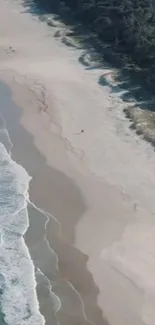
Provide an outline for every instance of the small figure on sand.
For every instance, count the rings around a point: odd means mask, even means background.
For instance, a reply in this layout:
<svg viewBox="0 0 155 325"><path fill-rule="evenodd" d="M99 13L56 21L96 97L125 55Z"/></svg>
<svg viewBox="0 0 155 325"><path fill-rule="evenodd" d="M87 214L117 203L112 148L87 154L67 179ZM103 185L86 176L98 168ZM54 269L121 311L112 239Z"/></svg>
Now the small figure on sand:
<svg viewBox="0 0 155 325"><path fill-rule="evenodd" d="M81 129L81 131L77 133L73 134L75 135L79 135L83 133L84 133L84 129Z"/></svg>

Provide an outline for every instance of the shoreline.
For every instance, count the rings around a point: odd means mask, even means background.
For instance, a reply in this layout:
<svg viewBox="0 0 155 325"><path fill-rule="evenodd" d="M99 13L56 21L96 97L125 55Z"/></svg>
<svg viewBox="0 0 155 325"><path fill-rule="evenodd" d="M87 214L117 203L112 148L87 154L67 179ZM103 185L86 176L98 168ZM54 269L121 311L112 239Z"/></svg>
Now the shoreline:
<svg viewBox="0 0 155 325"><path fill-rule="evenodd" d="M0 256L1 262L0 285L0 318L3 325L20 322L22 325L25 319L27 320L27 324L33 323L43 325L45 320L39 311L39 305L36 292L36 285L34 265L30 256L28 248L24 240L24 235L28 228L29 224L27 207L28 193L30 178L28 174L24 168L11 159L11 152L12 144L6 125L5 120L0 112L0 155L1 177L0 197L1 197L0 215L1 221L1 235ZM13 295L14 299L10 299ZM17 307L21 304L21 308Z"/></svg>
<svg viewBox="0 0 155 325"><path fill-rule="evenodd" d="M89 300L87 305L87 300L84 300L85 307L85 311L88 317L92 318L93 323L99 325L103 323L105 325L107 321L103 320L102 322L102 314L99 306L104 307L102 299L98 306L97 300L101 293L97 288L95 283L92 288L95 294L95 298L96 302L94 300L93 295L90 294L90 289L92 284L93 278L87 267L89 260L90 266L88 266L93 272L94 277L95 272L99 273L94 279L101 281L97 284L102 283L101 278L101 267L99 258L100 258L99 254L102 244L102 248L105 247L113 242L114 238L119 238L128 221L128 217L124 219L124 213L128 212L131 218L132 204L126 201L123 203L122 199L122 195L120 194L108 184L104 185L101 182L99 189L96 194L97 198L100 191L104 190L105 199L102 203L102 207L110 216L115 209L113 206L111 211L108 210L110 209L108 201L111 197L113 203L122 215L122 217L118 214L117 218L113 221L114 233L112 230L112 237L107 233L107 229L102 228L101 226L102 222L104 227L105 220L99 217L99 225L96 219L96 231L95 228L95 224L90 225L93 221L93 213L91 219L87 222L87 217L91 218L90 217L92 213L89 206L88 216L85 214L86 220L80 225L79 221L75 223L75 229L71 225L71 229L76 230L76 246L74 245L72 248L73 239L75 238L75 234L71 235L65 227L70 225L69 220L72 221L72 210L69 218L65 219L62 225L63 232L62 243L60 241L60 237L56 238L55 235L55 226L53 232L53 223L48 225L47 234L47 238L52 248L58 254L60 269L63 279L67 277L79 292L81 295L83 291L84 298L87 290L90 295L85 297ZM60 198L60 192L58 195L57 189L53 202L47 195L47 200L40 195L37 188L41 188L42 184L49 184L49 188L46 188L46 193L50 192L54 193L55 189L55 186L53 186L53 181L50 182L49 176L51 173L51 165L48 169L47 174L47 179L44 173L44 183L41 176L40 181L39 178L40 173L38 167L39 169L39 159L44 161L47 170L46 162L35 147L32 149L30 149L30 142L32 147L33 140L31 135L25 132L22 126L18 121L21 115L21 111L15 109L16 105L15 106L12 101L11 107L11 111L6 107L9 107L6 102L2 111L6 120L7 125L11 136L12 141L15 145L13 151L13 159L17 160L17 162L22 164L23 166L29 173L33 177L32 180L36 182L35 186L30 183L30 187L29 191L31 200L33 201L35 205L44 210L50 213L55 211L57 217L59 222L63 222L63 219L60 217L64 215L64 205L62 206L63 214L61 213L57 205L55 207L55 201L56 197ZM93 231L93 236L98 236L98 240L95 246L90 245L90 240L88 241L89 245L88 248L85 242L78 242L77 239L83 238L83 234L81 238L84 228L85 221L88 227L90 227L89 231L90 233L89 235L91 239L91 231ZM93 180L93 184L89 183L87 184L86 189L88 189L88 187L95 188L95 192L93 191L92 195L94 195L97 189L96 185ZM138 292L136 288L133 288L133 293L138 299ZM86 268L86 273L84 277L83 271L79 267L80 263L82 267ZM34 163L37 168L37 179L34 173L33 176L34 170L36 174L34 167ZM88 176L89 175L85 175L84 182L81 184L84 190L84 184ZM77 237L79 225L82 226L83 230L81 229L78 237ZM57 290L54 285L53 289L55 293L59 296L59 292L55 290ZM62 320L66 325L68 324L68 319L64 322L64 314ZM35 158L36 152L38 152L40 158ZM99 317L97 314L94 308L97 308L99 311ZM60 181L56 172L56 182ZM78 174L78 179L84 176L83 174ZM79 272L81 280L77 282ZM26 149L26 154L29 158L25 158L25 147ZM45 188L43 188L41 193L45 193ZM81 245L81 251L75 247L80 247ZM68 240L64 242L64 236ZM22 138L24 141L24 148L22 142ZM89 204L93 198L91 196ZM67 218L68 210L65 214ZM62 181L67 185L67 184L63 179ZM124 208L122 208L122 203L124 204ZM100 227L101 233L98 232ZM64 204L66 204L66 200L65 198ZM19 139L18 134L21 134ZM96 263L97 268L94 268ZM52 137L50 134L50 140ZM62 171L61 173L61 179L62 177ZM58 208L58 214L56 213ZM79 254L75 254L76 251ZM106 272L104 276L107 276ZM113 304L112 306L111 305L113 311ZM4 94L4 89L2 93ZM24 134L22 137L22 132ZM71 192L74 190L72 188ZM75 211L77 209L75 206ZM47 271L49 275L49 271L47 270ZM102 308L102 313L104 310ZM28 140L29 146L27 143ZM112 221L111 219L110 225ZM119 224L117 224L119 220ZM90 265L93 263L94 265ZM77 200L77 193L76 198Z"/></svg>
<svg viewBox="0 0 155 325"><path fill-rule="evenodd" d="M81 317L81 304L78 297L73 294L73 288L68 288L66 294L64 282L68 280L72 283L83 299L87 316L95 325L105 324L107 318L110 325L151 325L154 318L154 296L151 290L151 285L154 281L154 270L155 228L154 213L155 159L153 149L129 129L130 124L123 115L124 103L116 94L112 93L107 84L103 89L97 83L99 76L104 69L91 71L85 70L77 61L80 52L70 50L53 38L53 30L27 13L22 13L22 2L2 1L0 17L1 35L0 55L1 61L0 79L10 87L12 94L5 86L1 85L1 105L14 146L13 150L15 159L20 162L32 177L33 181L30 185L30 198L35 205L53 215L62 225L62 236L57 236L57 230L51 221L48 226L46 234L51 247L58 253L61 277L60 286L53 283L53 290L64 298L63 302L66 306L59 314L61 323L67 325L75 320L81 325L85 324L86 320ZM12 43L16 49L15 54L6 53L6 48ZM43 263L50 278L51 267ZM4 23L6 15L9 19L10 27ZM85 130L82 136L75 136L81 129ZM12 96L11 105L7 102ZM37 230L32 232L37 236Z"/></svg>
<svg viewBox="0 0 155 325"><path fill-rule="evenodd" d="M48 268L46 265L47 261L43 263L43 272L51 282L53 288L53 292L60 298L65 294L65 290L69 290L68 297L73 296L69 303L72 304L73 316L67 316L65 312L58 311L56 317L60 320L60 324L67 324L73 321L78 321L81 325L90 323L107 325L106 321L104 321L96 300L99 292L95 284L94 284L92 276L87 269L87 263L88 257L77 249L75 246L72 246L73 235L71 233L72 226L69 232L64 229L63 236L62 238L55 224L55 219L49 220L46 235L51 248L58 254L60 275L54 275L51 272L53 266L48 261ZM47 166L46 162L35 147L33 147L31 137L23 128L19 123L20 111L17 111L17 106L11 102L11 111L6 108L10 106L6 103L3 108L2 111L14 146L12 150L12 158L24 167L32 177L29 188L29 195L32 202L41 209L53 214L53 210L58 210L57 214L61 212L58 207L54 202L57 196L60 200L60 196L65 195L56 192L49 176L52 172L52 168ZM90 321L84 320L84 315L82 311L81 298L76 297L76 292L74 295L71 288L65 289L69 280L78 291L82 298L86 290L89 290L89 294L92 300L91 307L90 309L87 299L84 299L87 317L91 316ZM33 232L33 236L37 238L39 236L34 234L34 225L33 228L29 227L26 236L28 239L27 243L33 258L33 246L30 245L32 239L31 231ZM71 192L75 191L72 184L68 185L62 173L58 178L58 172L53 171L53 175L55 172L56 182L59 183L62 178L62 184L66 185L68 189L71 186ZM52 202L47 196L47 200L42 198L45 191L55 194ZM68 212L70 220L74 209L69 210L65 212L63 205L62 207L63 214L59 215L67 217ZM39 176L42 172L47 189L43 188L42 190L36 190L43 184L42 177L39 181ZM22 149L22 142L22 138L27 149L26 154L30 158L26 158ZM37 163L37 168L41 171L37 170L37 180L33 169L34 169ZM61 226L69 226L69 221L65 220L65 224ZM80 277L82 279L77 282L78 272L80 272ZM29 213L30 223L31 226L31 213ZM7 86L3 86L2 94ZM74 201L77 200L78 194L76 194ZM36 227L38 232L39 227L36 222ZM59 281L54 280L53 278L58 277ZM57 222L61 222L63 221L59 218ZM40 168L39 165L39 161L42 161ZM74 320L74 312L77 313ZM66 204L66 199L64 198L64 204ZM81 206L80 200L77 204ZM20 139L18 138L18 134L20 134ZM34 245L35 248L37 241Z"/></svg>

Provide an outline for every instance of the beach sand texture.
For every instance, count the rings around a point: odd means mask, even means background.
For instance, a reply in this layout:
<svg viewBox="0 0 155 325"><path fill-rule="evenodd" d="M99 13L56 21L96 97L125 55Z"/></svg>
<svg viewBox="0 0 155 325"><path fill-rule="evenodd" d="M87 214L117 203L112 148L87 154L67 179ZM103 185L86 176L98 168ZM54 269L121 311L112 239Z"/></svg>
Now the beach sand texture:
<svg viewBox="0 0 155 325"><path fill-rule="evenodd" d="M154 195L155 183L155 156L152 147L138 136L129 128L130 124L122 112L126 104L107 86L102 87L98 83L99 77L108 70L101 68L88 70L77 61L83 50L69 48L53 37L57 28L49 26L26 8L23 1L1 0L0 7L0 79L10 87L11 91L2 84L0 88L1 111L5 118L13 145L12 158L24 167L32 178L29 191L30 199L38 208L49 213L48 227L44 229L44 215L32 206L29 206L30 226L26 236L26 240L33 260L41 266L44 273L52 284L52 290L61 301L62 305L59 310L52 314L49 299L45 305L43 289L38 290L42 313L46 315L48 325L57 324L56 317L60 324L132 325L154 325L155 313L155 219L154 215L155 205ZM41 241L44 237L44 231L51 249L50 253ZM112 67L107 73L113 73ZM10 45L15 51L9 50ZM35 227L32 223L35 218Z"/></svg>

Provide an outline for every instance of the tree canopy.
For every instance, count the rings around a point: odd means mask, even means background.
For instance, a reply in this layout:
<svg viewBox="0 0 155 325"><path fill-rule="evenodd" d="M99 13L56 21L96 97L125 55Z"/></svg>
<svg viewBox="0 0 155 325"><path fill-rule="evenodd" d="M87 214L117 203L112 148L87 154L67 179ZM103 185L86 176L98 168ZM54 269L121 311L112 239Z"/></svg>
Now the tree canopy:
<svg viewBox="0 0 155 325"><path fill-rule="evenodd" d="M65 0L66 4L69 5L76 14L76 16L80 19L98 34L98 35L103 42L108 42L116 52L123 56L124 55L131 60L145 72L144 74L148 83L155 81L155 0Z"/></svg>
<svg viewBox="0 0 155 325"><path fill-rule="evenodd" d="M103 43L108 43L115 54L124 62L124 58L133 68L138 68L143 79L149 86L154 87L155 77L155 0L33 0L36 2L49 8L54 6L58 7L62 3L66 3L72 10L75 16L95 32Z"/></svg>

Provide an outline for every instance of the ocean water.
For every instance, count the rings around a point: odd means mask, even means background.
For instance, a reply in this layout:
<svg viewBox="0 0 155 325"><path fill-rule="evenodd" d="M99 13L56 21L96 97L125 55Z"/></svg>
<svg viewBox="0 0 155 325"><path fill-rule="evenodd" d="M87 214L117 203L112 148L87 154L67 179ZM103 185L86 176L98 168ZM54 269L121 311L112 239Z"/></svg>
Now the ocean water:
<svg viewBox="0 0 155 325"><path fill-rule="evenodd" d="M2 116L0 116L0 325L41 325L45 324L45 321L39 310L39 306L36 291L36 284L34 266L23 237L29 225L29 222L27 208L29 183L31 178L23 167L19 165L11 159L11 149L12 145Z"/></svg>
<svg viewBox="0 0 155 325"><path fill-rule="evenodd" d="M14 153L22 148L19 146L25 144L26 152L21 150L23 164L32 153L31 142L21 142L17 148L19 133L23 139L28 136L18 123L19 114L17 105L12 101L11 92L7 86L0 82L0 110L4 116L0 115L0 325L32 325L55 325L82 324L80 325L93 324L87 317L84 308L83 302L79 293L68 280L67 276L62 276L58 266L58 256L51 246L48 240L47 231L48 225L52 230L55 235L52 241L53 245L56 238L56 247L60 239L60 248L64 241L61 237L62 225L54 216L39 208L32 202L28 195L29 187L30 177L24 168L11 159L11 155L12 147L16 145ZM11 142L7 128L14 139L15 144ZM72 247L70 251L72 260ZM32 176L36 176L33 172L32 167ZM7 127L5 122L4 117L7 122ZM101 319L100 324L104 324ZM18 160L20 155L17 154Z"/></svg>

